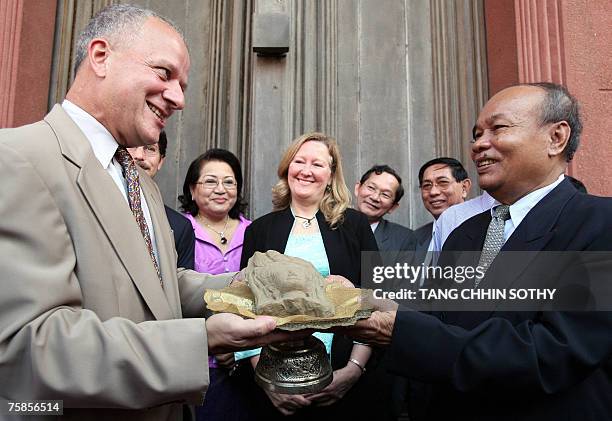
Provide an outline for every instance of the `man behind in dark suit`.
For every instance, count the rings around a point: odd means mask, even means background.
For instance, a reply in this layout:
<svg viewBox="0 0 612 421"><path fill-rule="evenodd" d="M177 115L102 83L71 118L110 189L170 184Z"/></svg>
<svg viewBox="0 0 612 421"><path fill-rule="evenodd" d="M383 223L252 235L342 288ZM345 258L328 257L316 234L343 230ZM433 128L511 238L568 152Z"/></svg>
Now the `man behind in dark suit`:
<svg viewBox="0 0 612 421"><path fill-rule="evenodd" d="M388 346L394 373L435 384L434 396L427 419L484 420L611 420L612 413L612 311L530 311L448 312L431 315L413 311L399 311L387 309L373 313L370 319L358 322L352 330L354 336L362 341ZM529 251L534 256L548 256L543 251L581 251L580 257L559 268L560 261L542 270L527 259L516 262L514 266L503 265L507 258L499 253L477 288L486 288L504 281L513 287L526 288L533 279L528 275L543 274L557 288L598 274L607 285L612 268L608 252L612 249L612 199L579 193L563 175L578 146L581 127L577 102L562 86L546 83L514 86L503 90L490 99L481 112L473 131L472 158L478 170L480 186L501 204L509 206L509 219L503 223L504 243L501 251ZM489 210L466 221L451 234L444 246L444 250L482 250L492 216ZM594 255L600 259L597 263L598 273L586 271L581 259Z"/></svg>
<svg viewBox="0 0 612 421"><path fill-rule="evenodd" d="M416 244L416 239L413 231L405 226L385 220L384 215L392 213L399 207L399 203L404 194L404 190L401 177L394 169L387 165L375 165L364 173L359 182L355 185L354 192L356 198L358 210L366 215L375 236L378 247L382 257L382 261L385 266L392 266L396 263L409 262L413 261ZM399 416L407 412L405 401L405 392L407 387L405 379L397 376L387 376L383 378L390 383L386 385L390 390L391 396L388 404L392 405L394 415Z"/></svg>
<svg viewBox="0 0 612 421"><path fill-rule="evenodd" d="M379 250L383 252L415 251L415 238L412 230L402 225L385 220L384 215L392 213L399 207L399 203L404 194L401 177L395 170L387 165L375 165L363 174L359 182L355 186L354 190L358 210L366 215L374 233Z"/></svg>
<svg viewBox="0 0 612 421"><path fill-rule="evenodd" d="M418 174L419 184L423 205L435 220L448 208L456 204L463 203L469 193L472 183L462 163L454 158L440 157L431 160L422 165ZM418 264L424 261L431 241L434 227L432 221L422 226L414 231L416 238L416 249L415 262Z"/></svg>
<svg viewBox="0 0 612 421"><path fill-rule="evenodd" d="M177 267L194 270L194 265L195 235L191 223L181 214L168 206L164 205L166 215L174 236L175 246L178 254L177 261ZM147 172L147 173L153 179L157 173L162 167L165 159L167 146L167 137L165 131L161 131L158 143L154 144L131 148L126 148L136 163Z"/></svg>

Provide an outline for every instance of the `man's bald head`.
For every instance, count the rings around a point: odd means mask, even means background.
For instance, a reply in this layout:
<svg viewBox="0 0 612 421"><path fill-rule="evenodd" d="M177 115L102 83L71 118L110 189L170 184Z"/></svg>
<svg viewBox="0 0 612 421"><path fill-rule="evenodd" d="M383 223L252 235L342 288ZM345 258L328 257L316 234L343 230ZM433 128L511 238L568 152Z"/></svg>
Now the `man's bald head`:
<svg viewBox="0 0 612 421"><path fill-rule="evenodd" d="M78 70L66 98L84 110L102 124L119 144L129 148L155 144L173 113L184 108L190 61L186 43L179 30L167 20L151 11L128 5L114 5L104 9L90 21L79 40L79 51L77 55Z"/></svg>
<svg viewBox="0 0 612 421"><path fill-rule="evenodd" d="M140 30L148 18L154 17L164 22L170 26L184 38L181 30L171 21L153 11L136 6L127 4L115 4L104 8L97 13L88 23L79 36L76 43L74 62L74 69L76 73L88 53L88 45L94 38L105 38L116 45L120 45L130 41Z"/></svg>

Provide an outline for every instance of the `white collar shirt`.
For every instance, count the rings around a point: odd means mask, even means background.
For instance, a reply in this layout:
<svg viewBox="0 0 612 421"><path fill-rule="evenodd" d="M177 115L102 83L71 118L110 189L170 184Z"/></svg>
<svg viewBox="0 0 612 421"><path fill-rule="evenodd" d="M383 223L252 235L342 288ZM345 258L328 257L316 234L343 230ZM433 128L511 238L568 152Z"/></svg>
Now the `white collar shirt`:
<svg viewBox="0 0 612 421"><path fill-rule="evenodd" d="M114 157L116 151L118 147L118 143L107 129L96 119L84 110L68 100L65 99L61 105L64 110L81 130L90 144L94 154L102 166L109 174L124 198L127 205L129 206L127 191L127 184L122 172L121 166ZM146 200L141 188L140 192L142 208L149 232L155 257L159 263L159 259L152 221Z"/></svg>
<svg viewBox="0 0 612 421"><path fill-rule="evenodd" d="M507 241L527 215L541 200L563 181L565 175L561 174L554 182L531 192L514 203L509 207L510 217L505 223L504 228L504 241ZM495 207L501 204L500 202L496 201L491 209L491 214L493 215L494 206Z"/></svg>
<svg viewBox="0 0 612 421"><path fill-rule="evenodd" d="M370 226L373 233L374 233L379 225L380 221L376 221L378 222L371 223Z"/></svg>

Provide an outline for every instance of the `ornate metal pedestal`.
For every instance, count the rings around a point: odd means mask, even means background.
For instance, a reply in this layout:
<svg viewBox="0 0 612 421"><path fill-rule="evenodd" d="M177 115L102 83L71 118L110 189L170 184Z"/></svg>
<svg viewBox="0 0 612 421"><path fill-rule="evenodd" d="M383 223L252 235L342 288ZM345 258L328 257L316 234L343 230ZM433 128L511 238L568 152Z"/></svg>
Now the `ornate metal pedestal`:
<svg viewBox="0 0 612 421"><path fill-rule="evenodd" d="M331 383L333 376L331 365L324 346L323 342L312 336L296 341L273 344L263 347L255 372L255 380L264 389L278 393L291 394L313 393L321 390Z"/></svg>

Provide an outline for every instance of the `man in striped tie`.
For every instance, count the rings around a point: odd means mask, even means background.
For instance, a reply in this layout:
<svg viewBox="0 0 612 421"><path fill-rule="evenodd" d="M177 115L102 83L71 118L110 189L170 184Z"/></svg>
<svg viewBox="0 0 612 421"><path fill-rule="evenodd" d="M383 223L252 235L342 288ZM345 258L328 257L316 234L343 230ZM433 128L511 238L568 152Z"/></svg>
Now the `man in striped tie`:
<svg viewBox="0 0 612 421"><path fill-rule="evenodd" d="M248 321L231 314L218 314L204 320L203 289L225 287L233 275L211 276L177 268L173 239L158 188L148 176L141 177L125 148L153 145L173 113L184 108L190 58L182 34L171 22L147 9L117 3L102 10L91 20L77 41L75 60L76 77L63 103L54 107L44 120L28 126L0 131L0 267L3 289L0 295L0 397L20 403L40 399L63 400L63 419L98 420L182 420L182 403L200 404L209 382L207 359L209 352L215 354L262 345L288 336L274 333L275 321L268 317Z"/></svg>
<svg viewBox="0 0 612 421"><path fill-rule="evenodd" d="M485 272L463 290L476 296L484 288L527 290L546 285L562 295L563 299L543 308L534 302L518 311L497 300L489 311L437 311L432 314L383 308L383 302L378 303L380 310L348 331L358 340L386 346L391 372L433 384L434 391L426 419L481 420L551 420L568 419L595 420L612 419L612 302L608 279L612 270L612 199L579 193L564 174L578 147L582 127L577 102L564 87L550 83L534 83L506 88L492 97L483 108L474 127L471 153L479 175L479 185L496 200L492 208L467 220L448 237L443 250L472 250L481 255L475 259ZM512 258L512 253L518 253L519 259Z"/></svg>

